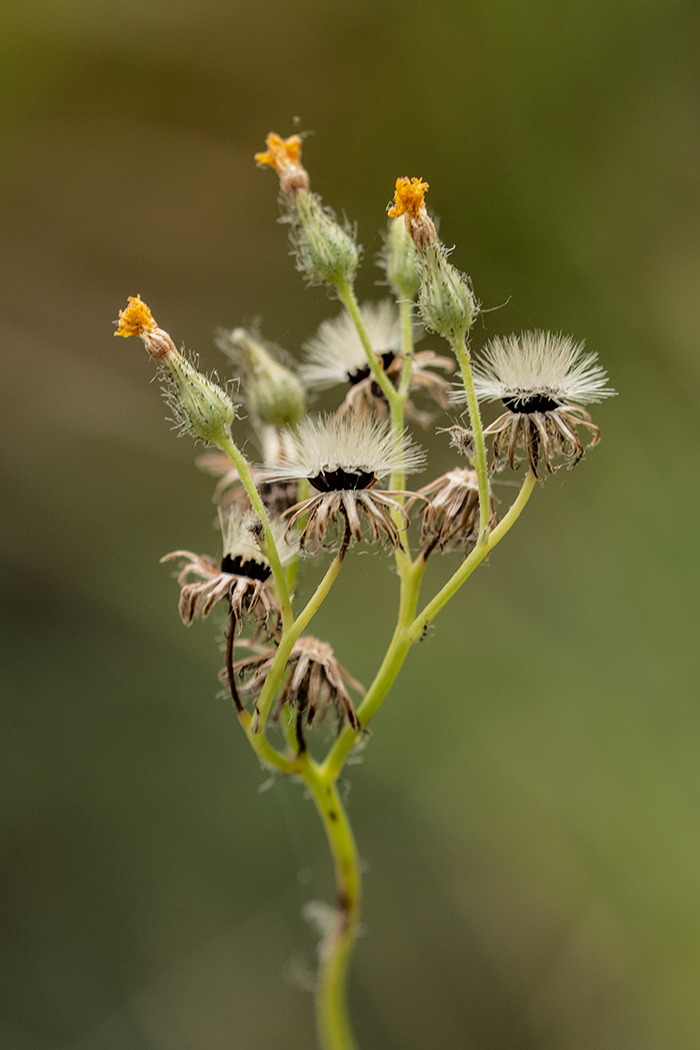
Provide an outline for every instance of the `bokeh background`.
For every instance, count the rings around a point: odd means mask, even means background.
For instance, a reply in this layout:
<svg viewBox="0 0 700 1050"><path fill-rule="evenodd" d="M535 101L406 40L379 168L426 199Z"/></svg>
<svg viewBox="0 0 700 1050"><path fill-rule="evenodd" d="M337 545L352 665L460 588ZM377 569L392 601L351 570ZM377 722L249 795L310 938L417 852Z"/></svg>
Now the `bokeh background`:
<svg viewBox="0 0 700 1050"><path fill-rule="evenodd" d="M264 334L294 353L337 304L301 283L277 219L276 180L251 162L267 131L313 130L304 151L316 190L357 224L366 257L357 287L363 299L382 296L373 262L395 177L422 175L456 265L470 273L486 312L474 333L476 349L492 334L537 326L570 333L598 352L621 396L595 409L604 440L572 474L561 472L535 493L525 517L417 649L376 723L363 763L350 769L348 804L367 869L365 926L352 974L352 1011L363 1050L695 1050L700 1044L700 725L697 688L700 197L700 8L690 0L438 0L353 0L27 0L0 11L0 347L2 355L2 853L3 997L0 1044L10 1050L304 1050L314 1046L311 996L305 990L316 941L300 914L306 901L331 897L330 863L312 807L297 785L278 781L269 790L225 700L217 699L217 625L180 626L175 583L157 558L176 547L216 553L210 480L193 469L194 447L169 431L150 363L137 341L114 341L112 322L129 294L141 293L168 330L215 368L214 329L262 318ZM355 553L317 625L355 675L368 683L389 636L397 588L385 558ZM443 438L434 438L434 474L454 463ZM432 588L456 562L434 567Z"/></svg>

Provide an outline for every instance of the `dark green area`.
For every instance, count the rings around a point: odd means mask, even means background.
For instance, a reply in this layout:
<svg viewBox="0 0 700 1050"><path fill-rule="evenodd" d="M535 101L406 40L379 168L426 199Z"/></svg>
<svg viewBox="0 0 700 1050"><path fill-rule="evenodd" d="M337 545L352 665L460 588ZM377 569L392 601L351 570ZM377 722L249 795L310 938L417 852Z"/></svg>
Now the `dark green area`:
<svg viewBox="0 0 700 1050"><path fill-rule="evenodd" d="M276 207L276 178L251 162L269 130L314 129L303 150L314 188L357 225L365 248L360 297L379 297L373 259L396 175L421 175L456 265L469 272L486 312L474 328L476 349L492 334L541 327L571 334L597 352L621 396L594 411L604 439L571 474L561 472L536 491L523 519L418 646L374 729L363 763L350 769L348 804L367 869L365 930L352 973L353 1014L363 1050L694 1050L700 1042L700 714L698 708L697 432L700 385L700 124L699 9L675 0L597 0L577 6L549 0L341 3L37 0L0 15L0 346L2 350L2 870L2 1046L14 1050L304 1050L314 1046L311 998L298 989L313 966L314 938L300 916L308 899L332 899L330 865L312 807L295 784L267 782L218 689L217 625L179 625L175 585L159 556L180 547L217 554L210 480L193 470L194 446L168 432L149 361L137 341L113 340L111 322L129 294L140 293L174 337L223 370L212 330L262 318L264 335L293 352L337 306L295 274ZM344 664L368 684L390 633L397 586L386 557L355 553L317 624ZM453 464L444 437L429 438L435 473ZM431 589L456 565L454 554L434 564Z"/></svg>

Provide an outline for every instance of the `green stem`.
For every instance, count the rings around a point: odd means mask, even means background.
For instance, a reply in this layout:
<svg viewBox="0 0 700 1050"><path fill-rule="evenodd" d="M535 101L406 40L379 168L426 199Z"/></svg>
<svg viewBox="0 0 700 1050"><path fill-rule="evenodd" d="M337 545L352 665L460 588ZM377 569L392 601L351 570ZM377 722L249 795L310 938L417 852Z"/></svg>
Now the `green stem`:
<svg viewBox="0 0 700 1050"><path fill-rule="evenodd" d="M350 955L357 937L361 898L361 880L359 858L352 830L335 785L306 752L299 757L299 774L309 789L322 820L333 858L337 891L337 904L334 924L323 939L319 951L320 958L316 996L316 1015L321 1050L356 1050L347 1012L347 973Z"/></svg>
<svg viewBox="0 0 700 1050"><path fill-rule="evenodd" d="M506 534L518 518L529 500L536 481L535 475L531 471L527 476L515 500L504 517L488 535L485 541L480 540L467 558L434 598L427 604L411 625L409 633L412 641L418 641L427 626L454 595L477 567Z"/></svg>
<svg viewBox="0 0 700 1050"><path fill-rule="evenodd" d="M490 506L490 497L487 460L483 430L479 406L474 387L470 361L470 354L464 333L460 338L450 341L461 369L466 395L471 427L474 439L475 452L474 463L477 474L480 516L480 528L479 539L480 543L486 540L491 515Z"/></svg>
<svg viewBox="0 0 700 1050"><path fill-rule="evenodd" d="M413 356L413 302L405 299L399 302L402 337L402 351L403 359L402 372L398 390L400 396L404 402L408 397L410 390L412 372Z"/></svg>
<svg viewBox="0 0 700 1050"><path fill-rule="evenodd" d="M293 623L293 616L287 583L275 543L266 509L252 478L247 461L228 434L220 438L218 445L229 457L234 464L254 510L263 523L265 538L265 554L269 560L282 613L283 626L287 627Z"/></svg>
<svg viewBox="0 0 700 1050"><path fill-rule="evenodd" d="M401 594L399 612L393 637L375 678L358 710L358 719L362 727L366 726L375 715L397 676L412 644L408 630L413 621L417 605L422 577L426 566L424 558L420 554L414 562L405 568L401 577ZM346 725L339 735L322 766L323 773L333 781L338 777L350 751L357 740L359 735Z"/></svg>
<svg viewBox="0 0 700 1050"><path fill-rule="evenodd" d="M258 704L258 711L251 730L255 735L262 735L263 730L278 687L284 674L289 656L295 642L314 615L329 592L339 573L349 544L349 537L346 535L342 546L307 604L298 616L289 626L284 629L274 658L264 684Z"/></svg>
<svg viewBox="0 0 700 1050"><path fill-rule="evenodd" d="M281 773L290 775L298 773L298 764L297 760L291 760L274 748L263 734L259 734L254 731L252 719L248 711L244 710L238 714L239 720L253 749L261 761L268 767Z"/></svg>
<svg viewBox="0 0 700 1050"><path fill-rule="evenodd" d="M336 285L339 299L347 309L352 319L363 345L373 377L383 392L390 406L392 406L399 396L391 381L384 370L381 363L372 346L362 318L358 302L352 285L348 281Z"/></svg>
<svg viewBox="0 0 700 1050"><path fill-rule="evenodd" d="M360 726L366 726L379 709L401 668L412 645L419 641L425 628L464 583L479 564L507 533L520 515L530 496L537 478L529 472L516 499L502 520L488 535L486 542L480 542L431 602L416 616L420 585L426 562L422 553L402 576L401 604L394 634L378 672L357 712ZM334 780L338 777L350 751L359 737L350 727L346 726L337 738L322 767L324 774Z"/></svg>

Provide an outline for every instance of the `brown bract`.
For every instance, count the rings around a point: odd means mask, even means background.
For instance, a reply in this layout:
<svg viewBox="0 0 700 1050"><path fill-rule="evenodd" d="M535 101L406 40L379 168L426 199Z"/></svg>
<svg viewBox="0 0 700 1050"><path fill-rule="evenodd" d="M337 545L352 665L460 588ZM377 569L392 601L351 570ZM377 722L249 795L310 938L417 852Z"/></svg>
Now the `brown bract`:
<svg viewBox="0 0 700 1050"><path fill-rule="evenodd" d="M421 529L421 542L444 551L448 546L462 546L469 548L478 538L480 517L479 512L478 484L476 471L465 468L457 468L439 477L428 485L418 490L417 495L422 496L427 500L423 515ZM494 496L490 492L490 528L497 524Z"/></svg>
<svg viewBox="0 0 700 1050"><path fill-rule="evenodd" d="M384 395L371 374L368 365L357 373L348 377L350 388L337 412L338 418L350 412L360 415L374 414L383 419L389 419L389 407ZM429 368L439 368L451 373L455 366L454 361L427 350L416 353L412 356L410 389L422 390L443 408L447 408L450 385L444 377L433 372ZM382 357L383 368L395 387L398 387L402 374L404 358L402 354L384 353ZM431 415L416 408L409 398L404 405L405 416L425 428L433 421Z"/></svg>
<svg viewBox="0 0 700 1050"><path fill-rule="evenodd" d="M188 627L196 616L207 617L216 603L225 598L230 602L230 612L239 625L247 615L256 621L259 630L265 629L270 635L279 633L281 626L281 614L278 601L266 584L266 579L253 578L243 573L239 574L223 572L211 557L179 549L162 557L161 562L179 558L184 560L178 579L181 590L179 605L179 614Z"/></svg>
<svg viewBox="0 0 700 1050"><path fill-rule="evenodd" d="M578 433L578 426L586 427L591 434L590 448L600 441L600 430L591 420L590 414L578 405L561 405L547 411L519 412L508 410L484 430L484 435L493 435L493 449L494 457L492 469L498 469L506 464L512 469L517 469L525 453L533 474L537 477L540 455L549 473L554 473L559 467L553 462L561 456L570 470L583 456L586 449Z"/></svg>
<svg viewBox="0 0 700 1050"><path fill-rule="evenodd" d="M304 720L307 727L311 727L316 720L322 721L330 704L335 710L340 723L346 722L356 731L359 727L357 716L346 686L364 695L364 688L337 661L329 645L312 636L303 636L295 642L287 663L288 672L272 715L276 721L286 704L297 710L298 730ZM236 661L233 665L234 676L239 680L238 692L241 697L256 695L263 686L276 653L275 648L259 646L253 656ZM304 741L297 732L301 746Z"/></svg>

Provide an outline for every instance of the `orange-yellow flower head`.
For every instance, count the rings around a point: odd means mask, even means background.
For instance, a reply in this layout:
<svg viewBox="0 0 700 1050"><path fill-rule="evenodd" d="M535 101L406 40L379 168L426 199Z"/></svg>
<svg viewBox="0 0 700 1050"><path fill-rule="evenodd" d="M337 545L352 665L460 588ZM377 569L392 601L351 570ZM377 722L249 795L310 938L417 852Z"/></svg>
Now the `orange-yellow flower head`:
<svg viewBox="0 0 700 1050"><path fill-rule="evenodd" d="M425 209L424 196L430 185L419 178L400 177L396 181L395 188L394 203L389 209L388 214L391 219L406 215L414 221L418 219L420 210Z"/></svg>
<svg viewBox="0 0 700 1050"><path fill-rule="evenodd" d="M407 229L415 245L419 252L437 241L437 232L434 224L428 214L424 199L429 184L418 178L401 177L396 180L394 202L387 211L390 218L405 217Z"/></svg>
<svg viewBox="0 0 700 1050"><path fill-rule="evenodd" d="M119 311L118 327L114 334L126 338L135 335L141 338L147 351L152 358L162 364L180 357L169 334L158 327L148 306L141 300L140 296L129 297L127 308Z"/></svg>
<svg viewBox="0 0 700 1050"><path fill-rule="evenodd" d="M420 275L419 306L423 321L427 329L445 336L451 342L464 338L478 309L467 277L449 263L446 250L439 240L436 228L426 209L424 198L429 185L418 178L401 177L396 180L394 202L388 212L390 218L404 217L406 227L417 253Z"/></svg>
<svg viewBox="0 0 700 1050"><path fill-rule="evenodd" d="M271 132L266 138L267 151L255 154L255 161L260 166L269 166L275 170L280 178L280 187L283 193L294 196L299 190L308 190L309 186L308 174L301 164L300 158L301 154L302 140L299 135L293 135L286 139L282 139L278 134Z"/></svg>
<svg viewBox="0 0 700 1050"><path fill-rule="evenodd" d="M119 311L118 329L113 334L125 338L135 335L141 336L143 332L151 333L156 331L157 327L149 307L144 303L139 296L129 297L127 309Z"/></svg>

